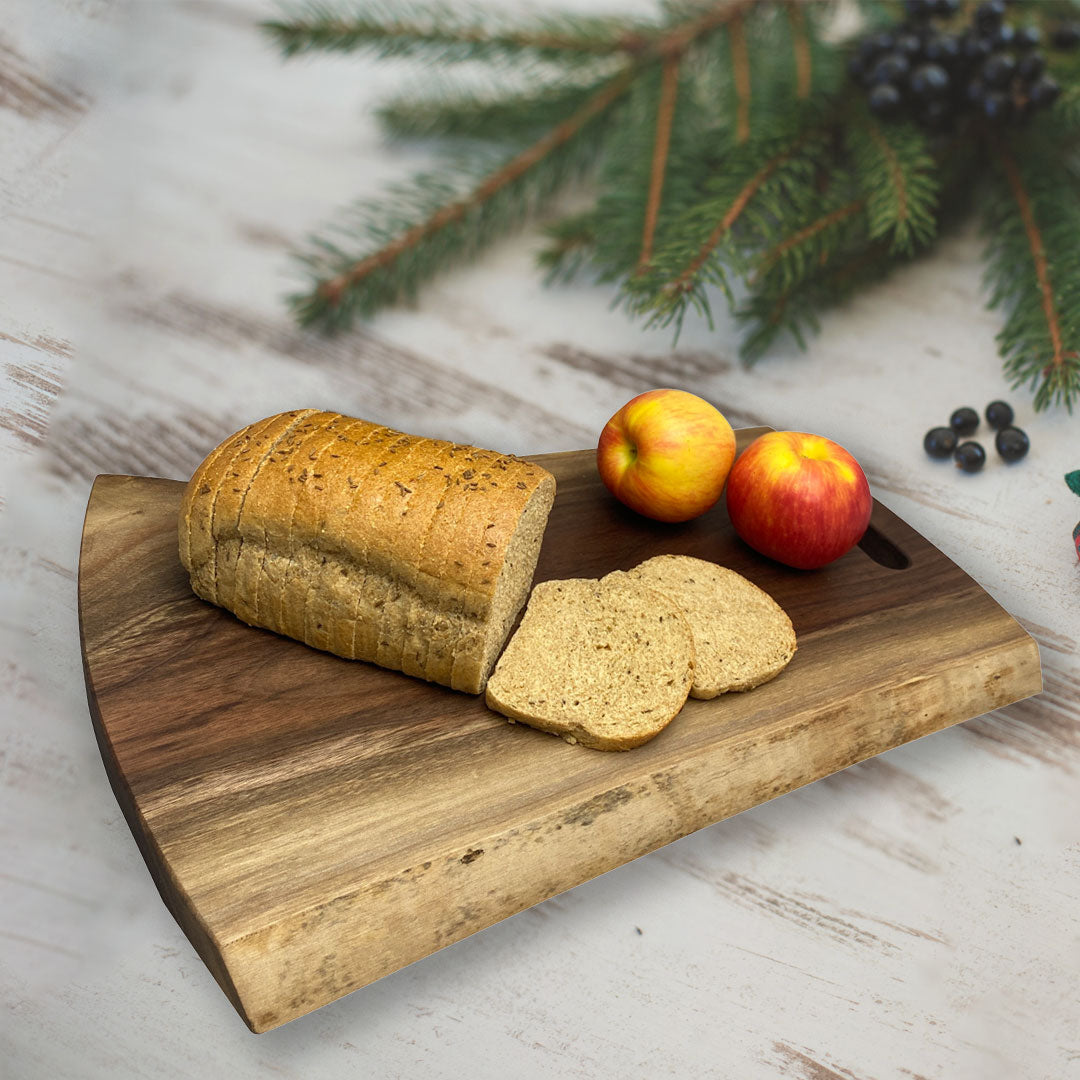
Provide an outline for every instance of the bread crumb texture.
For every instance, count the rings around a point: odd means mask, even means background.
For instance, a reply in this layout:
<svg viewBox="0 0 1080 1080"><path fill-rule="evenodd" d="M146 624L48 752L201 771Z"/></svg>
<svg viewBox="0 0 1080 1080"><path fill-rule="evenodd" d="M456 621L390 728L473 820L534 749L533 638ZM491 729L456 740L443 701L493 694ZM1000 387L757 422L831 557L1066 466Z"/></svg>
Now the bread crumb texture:
<svg viewBox="0 0 1080 1080"><path fill-rule="evenodd" d="M487 683L486 702L493 710L581 745L602 750L628 750L656 737L683 707L693 682L694 650L689 623L672 599L623 574L601 579L571 579L542 582L535 587L521 622Z"/></svg>
<svg viewBox="0 0 1080 1080"><path fill-rule="evenodd" d="M649 559L626 573L629 577L667 595L685 616L693 634L695 654L695 673L691 696L708 700L728 691L745 691L765 683L779 674L794 656L798 642L789 616L768 594L733 570L688 555L663 555Z"/></svg>

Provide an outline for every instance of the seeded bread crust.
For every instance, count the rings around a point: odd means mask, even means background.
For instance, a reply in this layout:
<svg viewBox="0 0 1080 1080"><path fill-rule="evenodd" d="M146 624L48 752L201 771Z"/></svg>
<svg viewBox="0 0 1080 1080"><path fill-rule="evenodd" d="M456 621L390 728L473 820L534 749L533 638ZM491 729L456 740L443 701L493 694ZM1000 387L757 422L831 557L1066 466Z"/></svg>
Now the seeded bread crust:
<svg viewBox="0 0 1080 1080"><path fill-rule="evenodd" d="M269 417L238 431L213 450L196 471L188 485L183 498L179 518L180 559L192 575L192 586L198 594L216 604L218 593L219 546L216 533L219 526L227 533L235 497L240 494L239 479L242 465L259 462L276 444L277 439L316 410L300 410Z"/></svg>
<svg viewBox="0 0 1080 1080"><path fill-rule="evenodd" d="M696 664L691 697L708 700L726 692L750 690L776 677L792 659L797 647L796 635L789 616L769 595L737 572L708 561L681 555L664 555L651 558L626 573L632 578L672 598L686 617L694 636Z"/></svg>
<svg viewBox="0 0 1080 1080"><path fill-rule="evenodd" d="M486 704L498 713L594 749L615 751L635 748L658 735L683 707L693 682L694 654L691 629L675 603L622 573L601 580L575 579L545 581L535 586L523 617L487 683Z"/></svg>
<svg viewBox="0 0 1080 1080"><path fill-rule="evenodd" d="M346 657L371 661L473 693L482 691L499 649L528 593L555 487L554 477L537 465L492 451L409 435L336 413L301 410L265 419L233 435L207 457L185 490L178 533L180 556L197 594L234 612L241 619ZM429 642L439 635L439 664L426 663Z"/></svg>

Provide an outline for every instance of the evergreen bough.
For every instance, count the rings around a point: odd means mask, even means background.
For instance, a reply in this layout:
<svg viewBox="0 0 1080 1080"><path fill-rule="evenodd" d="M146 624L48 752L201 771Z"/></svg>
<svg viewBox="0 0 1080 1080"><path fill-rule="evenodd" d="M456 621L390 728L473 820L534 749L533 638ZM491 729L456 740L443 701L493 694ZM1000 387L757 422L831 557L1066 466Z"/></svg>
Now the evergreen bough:
<svg viewBox="0 0 1080 1080"><path fill-rule="evenodd" d="M690 308L711 321L710 302L717 286L744 327L743 355L752 361L785 332L804 345L823 310L924 252L946 228L977 213L986 233L989 304L1005 314L998 344L1012 385L1030 385L1037 410L1080 397L1080 67L1074 55L1054 55L1050 68L1064 90L1053 108L1025 125L1003 129L968 121L948 136L873 116L845 72L854 42L831 39L832 4L796 0L730 0L700 4L664 0L654 22L558 14L519 21L465 6L355 0L349 3L302 2L263 26L288 57L321 49L418 58L428 66L479 61L506 85L498 91L440 87L437 92L389 101L378 115L393 136L436 138L455 144L438 167L371 199L346 207L299 252L309 284L289 299L300 323L335 331L415 294L426 281L528 219L573 182L589 177L598 193L591 209L550 225L540 263L552 280L587 271L614 284L628 313L677 331ZM901 20L900 5L884 0L859 0L865 28ZM1072 0L1039 0L1028 14L1047 23L1078 11Z"/></svg>

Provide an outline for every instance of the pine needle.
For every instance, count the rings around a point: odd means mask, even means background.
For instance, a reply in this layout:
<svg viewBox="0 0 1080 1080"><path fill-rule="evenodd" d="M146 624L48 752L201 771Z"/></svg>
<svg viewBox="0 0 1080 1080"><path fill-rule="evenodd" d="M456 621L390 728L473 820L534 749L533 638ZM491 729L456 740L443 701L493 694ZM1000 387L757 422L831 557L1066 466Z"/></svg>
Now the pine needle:
<svg viewBox="0 0 1080 1080"><path fill-rule="evenodd" d="M307 2L284 6L281 17L261 24L287 58L314 51L368 52L380 57L420 56L443 63L473 60L519 60L524 53L546 61L577 64L643 47L655 25L612 18L548 15L523 25L491 12L460 4L403 2L385 3L378 0L354 0L350 3Z"/></svg>
<svg viewBox="0 0 1080 1080"><path fill-rule="evenodd" d="M312 291L291 298L302 325L318 322L335 331L349 326L357 315L367 316L380 307L414 295L419 284L450 263L471 252L520 221L582 169L601 144L595 123L626 91L632 82L629 68L597 90L575 113L531 145L479 177L466 165L425 175L398 189L391 199L357 204L337 230L355 245L369 246L355 255L324 236L313 238L310 252L301 258L312 277ZM593 136L591 143L580 138L588 128ZM468 180L474 180L470 191L464 188Z"/></svg>
<svg viewBox="0 0 1080 1080"><path fill-rule="evenodd" d="M911 123L880 124L860 108L848 129L848 140L854 164L856 182L867 203L872 239L888 238L893 253L910 256L918 248L930 242L938 232L935 213L939 187L934 162L928 150L926 135Z"/></svg>
<svg viewBox="0 0 1080 1080"><path fill-rule="evenodd" d="M651 260L656 227L667 169L672 125L678 89L678 75L681 56L675 55L665 58L662 69L660 96L657 104L654 148L651 167L649 192L646 204L641 250L638 260L638 272L646 270Z"/></svg>
<svg viewBox="0 0 1080 1080"><path fill-rule="evenodd" d="M625 301L631 311L648 316L649 325L674 325L678 331L689 308L694 308L711 321L708 286L718 286L730 296L728 271L739 264L739 249L733 230L749 218L746 232L759 238L772 234L778 213L793 189L814 175L817 160L812 143L820 150L824 144L822 136L800 131L732 147L725 157L723 169L708 181L704 196L687 208L671 226L663 246L657 249L647 274L638 275L623 284Z"/></svg>
<svg viewBox="0 0 1080 1080"><path fill-rule="evenodd" d="M994 136L968 112L950 135L931 135L911 122L878 120L845 74L851 48L824 33L832 5L791 0L662 0L654 22L544 12L521 19L446 0L300 0L263 27L287 56L321 50L416 58L431 64L483 62L494 77L484 89L420 89L384 104L378 117L391 136L458 138L469 152L385 193L341 210L300 255L309 288L290 299L301 322L335 330L416 293L425 281L519 225L574 180L589 175L597 190L593 208L550 226L539 262L549 281L565 281L587 269L600 281L618 282L618 301L650 326L672 326L676 339L687 315L694 311L711 324L717 289L746 330L742 353L751 360L785 332L804 345L822 310L930 248L942 230L980 210L987 230L990 303L1006 314L999 345L1009 379L1032 387L1037 408L1075 403L1080 391L1080 54L1050 53L1048 69L1063 88L1053 110ZM895 26L897 0L855 0L867 27ZM1036 21L1059 17L1066 0L1040 6Z"/></svg>
<svg viewBox="0 0 1080 1080"><path fill-rule="evenodd" d="M986 209L985 229L989 238L988 281L992 290L990 305L1007 311L1006 323L997 339L1014 386L1029 384L1034 391L1034 405L1038 411L1056 402L1069 410L1080 393L1080 250L1076 244L1080 231L1080 194L1069 171L1061 166L1052 146L1033 137L1018 154L1000 141L994 148L1000 174Z"/></svg>

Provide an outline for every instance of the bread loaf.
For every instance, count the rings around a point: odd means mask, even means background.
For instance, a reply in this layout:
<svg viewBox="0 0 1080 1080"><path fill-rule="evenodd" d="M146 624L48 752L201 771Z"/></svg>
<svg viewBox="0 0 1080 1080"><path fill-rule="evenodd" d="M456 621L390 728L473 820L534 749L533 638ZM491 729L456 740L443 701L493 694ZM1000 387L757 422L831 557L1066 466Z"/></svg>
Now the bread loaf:
<svg viewBox="0 0 1080 1080"><path fill-rule="evenodd" d="M367 660L467 692L480 692L528 592L555 490L555 479L537 464L475 447L410 435L363 420L309 409L285 413L254 423L223 442L200 465L185 490L179 521L179 555L197 595L234 612L241 619L347 658Z"/></svg>
<svg viewBox="0 0 1080 1080"><path fill-rule="evenodd" d="M535 587L521 622L486 686L486 704L497 712L595 749L628 750L657 736L683 707L693 682L694 654L691 630L675 602L624 574L612 574L601 580L573 579L544 581Z"/></svg>

